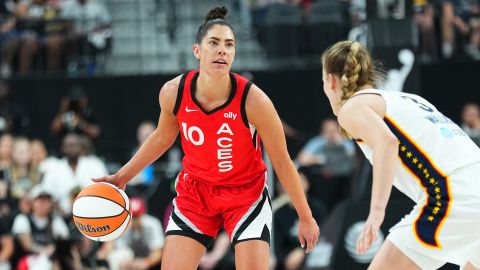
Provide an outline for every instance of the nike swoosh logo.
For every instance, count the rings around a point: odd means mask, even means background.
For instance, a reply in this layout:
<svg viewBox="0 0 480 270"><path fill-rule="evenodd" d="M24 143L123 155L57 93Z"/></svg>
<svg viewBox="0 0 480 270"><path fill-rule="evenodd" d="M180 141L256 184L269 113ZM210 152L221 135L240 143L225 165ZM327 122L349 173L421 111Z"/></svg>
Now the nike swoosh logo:
<svg viewBox="0 0 480 270"><path fill-rule="evenodd" d="M187 107L185 108L186 112L195 112L199 110L191 109L190 109Z"/></svg>

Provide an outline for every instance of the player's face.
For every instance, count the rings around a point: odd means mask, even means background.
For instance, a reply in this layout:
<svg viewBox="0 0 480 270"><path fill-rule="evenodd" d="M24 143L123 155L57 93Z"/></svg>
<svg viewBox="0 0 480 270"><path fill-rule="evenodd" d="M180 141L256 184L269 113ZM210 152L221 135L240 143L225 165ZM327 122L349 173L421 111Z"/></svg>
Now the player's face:
<svg viewBox="0 0 480 270"><path fill-rule="evenodd" d="M331 76L329 76L325 70L326 69L322 69L322 74L323 88L326 95L326 96L330 99L332 95L332 91Z"/></svg>
<svg viewBox="0 0 480 270"><path fill-rule="evenodd" d="M331 74L329 74L324 70L326 69L322 69L322 75L323 85L324 91L331 104L332 108L335 111L334 105L339 103L340 99L341 90L339 88L338 79L335 75Z"/></svg>
<svg viewBox="0 0 480 270"><path fill-rule="evenodd" d="M215 25L210 28L200 44L195 44L193 49L196 58L199 59L201 69L207 70L208 72L225 74L229 72L235 56L235 45L234 34L228 26L220 25Z"/></svg>

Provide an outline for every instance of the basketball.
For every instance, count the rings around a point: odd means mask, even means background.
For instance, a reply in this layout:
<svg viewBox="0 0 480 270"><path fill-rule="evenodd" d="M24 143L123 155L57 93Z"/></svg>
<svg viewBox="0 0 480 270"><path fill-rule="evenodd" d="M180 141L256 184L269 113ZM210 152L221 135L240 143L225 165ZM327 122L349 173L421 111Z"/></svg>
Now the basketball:
<svg viewBox="0 0 480 270"><path fill-rule="evenodd" d="M73 215L73 219L77 228L82 234L91 239L97 241L110 241L115 239L121 235L127 228L131 219L130 202L125 192L112 184L102 182L93 184L84 188L79 194L75 200L72 211Z"/></svg>

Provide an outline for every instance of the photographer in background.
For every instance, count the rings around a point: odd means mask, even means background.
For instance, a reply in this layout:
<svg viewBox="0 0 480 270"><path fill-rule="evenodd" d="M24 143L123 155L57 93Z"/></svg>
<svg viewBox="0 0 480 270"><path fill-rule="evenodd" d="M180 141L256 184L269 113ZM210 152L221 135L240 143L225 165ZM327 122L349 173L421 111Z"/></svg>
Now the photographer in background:
<svg viewBox="0 0 480 270"><path fill-rule="evenodd" d="M99 136L101 131L99 126L95 122L92 116L92 111L89 105L89 101L87 96L83 90L82 87L77 85L71 88L68 95L62 99L59 110L52 123L52 132L62 138L69 133L83 134L93 140Z"/></svg>

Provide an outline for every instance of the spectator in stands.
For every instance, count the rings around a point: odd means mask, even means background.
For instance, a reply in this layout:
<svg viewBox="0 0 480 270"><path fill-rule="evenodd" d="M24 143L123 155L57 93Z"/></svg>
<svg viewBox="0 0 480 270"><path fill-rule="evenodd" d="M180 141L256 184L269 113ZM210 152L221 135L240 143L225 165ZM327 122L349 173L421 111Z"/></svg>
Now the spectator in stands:
<svg viewBox="0 0 480 270"><path fill-rule="evenodd" d="M333 119L327 119L322 122L321 131L319 135L309 140L305 146L298 155L297 159L300 166L306 167L304 171L312 181L309 194L321 198L330 211L335 204L347 195L350 181L355 167L355 146L351 141L343 138L340 131L337 121Z"/></svg>
<svg viewBox="0 0 480 270"><path fill-rule="evenodd" d="M62 142L62 153L64 157L51 165L45 170L42 184L59 202L60 207L64 214L71 214L71 203L69 199L69 195L72 189L78 186L84 187L92 183L90 178L98 177L107 173L104 163L97 159L89 159L82 155L83 152L80 135L72 133L65 136Z"/></svg>
<svg viewBox="0 0 480 270"><path fill-rule="evenodd" d="M69 232L67 226L62 218L54 214L53 209L53 199L51 194L41 186L37 184L30 192L30 196L33 201L32 210L32 214L21 214L17 215L14 221L12 229L12 233L18 240L25 255L23 262L28 261L27 257L33 257L42 258L36 262L45 262L44 269L54 269L52 258L56 248L55 241L59 239L65 239L69 237Z"/></svg>
<svg viewBox="0 0 480 270"><path fill-rule="evenodd" d="M10 76L12 72L12 67L14 56L18 48L19 41L18 38L18 33L15 28L15 17L13 13L15 8L15 0L5 1L5 0L0 2L0 42L1 54L0 75L5 78Z"/></svg>
<svg viewBox="0 0 480 270"><path fill-rule="evenodd" d="M103 161L96 154L95 148L91 139L85 135L79 135L81 148L81 153L80 155L86 159L94 163L103 163Z"/></svg>
<svg viewBox="0 0 480 270"><path fill-rule="evenodd" d="M137 133L137 138L138 144L134 150L133 152L136 152L141 144L143 144L153 131L155 130L156 126L152 121L144 121L138 126Z"/></svg>
<svg viewBox="0 0 480 270"><path fill-rule="evenodd" d="M32 165L31 161L32 157L30 142L26 137L18 137L14 139L12 154L12 162L10 166L3 170L3 174L8 181L10 188L10 193L15 205L17 205L18 201L25 195L27 191L40 182L40 175L38 167Z"/></svg>
<svg viewBox="0 0 480 270"><path fill-rule="evenodd" d="M69 133L75 133L87 135L90 139L95 139L100 135L101 129L95 122L95 120L92 114L92 110L89 104L89 99L81 86L76 85L70 89L68 95L61 100L59 110L52 123L52 132L62 138Z"/></svg>
<svg viewBox="0 0 480 270"><path fill-rule="evenodd" d="M41 176L38 166L32 164L32 154L30 142L26 137L17 137L13 139L11 154L11 160L8 165L0 170L0 203L3 213L9 215L9 218L13 218L17 213L29 213L31 209L31 201L28 195L29 190L40 182Z"/></svg>
<svg viewBox="0 0 480 270"><path fill-rule="evenodd" d="M474 103L468 103L463 107L462 118L462 122L461 127L474 142L480 147L480 108L478 104Z"/></svg>
<svg viewBox="0 0 480 270"><path fill-rule="evenodd" d="M434 8L432 3L428 0L414 0L414 17L416 22L418 26L420 39L420 60L425 63L431 62L435 56L436 52L435 43L434 18Z"/></svg>
<svg viewBox="0 0 480 270"><path fill-rule="evenodd" d="M136 197L132 197L130 200L131 205L132 223L122 237L117 239L116 242L117 247L125 248L127 247L133 252L133 257L130 258L124 257L120 264L120 270L128 270L133 269L138 270L159 269L162 256L162 250L164 243L164 239L163 228L159 220L151 215L147 214L146 203L142 198Z"/></svg>
<svg viewBox="0 0 480 270"><path fill-rule="evenodd" d="M55 1L39 0L25 0L18 3L16 8L17 24L17 28L20 28L21 34L21 38L19 66L19 73L25 74L31 71L33 62L39 51L40 47L45 47L46 51L46 64L48 72L59 71L62 52L63 54L64 43L63 32L64 28L62 23L58 21L58 6L54 5Z"/></svg>
<svg viewBox="0 0 480 270"><path fill-rule="evenodd" d="M13 142L12 159L10 166L0 170L2 188L5 184L7 193L5 198L7 203L5 207L5 213L8 214L10 226L15 216L20 213L29 213L31 210L31 200L28 194L29 191L32 187L40 182L40 174L37 166L34 166L31 162L31 152L30 143L28 139L24 137L16 137Z"/></svg>
<svg viewBox="0 0 480 270"><path fill-rule="evenodd" d="M50 166L55 166L55 165L58 160L56 157L50 156L49 158L48 153L45 145L42 140L36 139L31 140L32 159L31 163L33 167L37 167L39 171L41 179L42 177L43 179L44 172L47 171Z"/></svg>
<svg viewBox="0 0 480 270"><path fill-rule="evenodd" d="M353 168L353 162L345 162L348 160L352 160L355 153L355 148L353 143L349 140L344 139L341 134L338 124L335 119L327 119L322 122L320 134L309 140L303 149L302 149L297 158L298 163L302 166L322 165L322 174L326 177L351 175Z"/></svg>
<svg viewBox="0 0 480 270"><path fill-rule="evenodd" d="M11 162L12 154L13 142L14 140L12 135L8 134L4 134L0 136L0 169L6 168L6 167L10 166Z"/></svg>
<svg viewBox="0 0 480 270"><path fill-rule="evenodd" d="M97 158L95 154L95 148L92 142L87 136L83 135L81 135L80 138L80 142L82 150L82 151L81 155L87 157L93 157Z"/></svg>
<svg viewBox="0 0 480 270"><path fill-rule="evenodd" d="M30 124L30 120L28 114L25 109L20 105L11 101L9 96L10 94L10 88L9 84L5 81L0 80L0 134L7 133L11 133L17 135L24 135L28 133L28 129Z"/></svg>
<svg viewBox="0 0 480 270"><path fill-rule="evenodd" d="M130 185L137 185L139 184L144 185L148 185L152 183L155 179L154 170L153 164L150 164L145 168L128 183ZM144 121L138 126L137 133L137 138L138 144L132 152L132 156L145 141L155 129L156 125L150 121Z"/></svg>
<svg viewBox="0 0 480 270"><path fill-rule="evenodd" d="M110 26L111 22L111 17L109 11L102 2L95 0L69 0L63 5L60 17L67 19L72 20L73 24L73 30L69 36L68 41L70 49L73 55L73 61L79 61L80 53L81 55L94 56L95 51L100 51L105 49L112 34Z"/></svg>
<svg viewBox="0 0 480 270"><path fill-rule="evenodd" d="M33 166L42 167L44 162L47 158L48 157L48 153L45 145L41 140L37 139L33 139L30 144L32 155L31 161Z"/></svg>
<svg viewBox="0 0 480 270"><path fill-rule="evenodd" d="M442 50L444 58L449 58L452 56L454 49L455 34L454 30L458 30L460 35L465 36L470 35L470 39L469 44L465 46L465 52L475 60L480 60L480 53L479 49L480 41L480 0L443 0L442 9L442 33L443 39Z"/></svg>
<svg viewBox="0 0 480 270"><path fill-rule="evenodd" d="M273 233L275 248L274 252L277 260L277 270L300 270L307 255L298 242L298 238L296 233L298 226L298 216L295 211L294 207L286 194L282 192L282 194L272 202L272 205L276 205L274 210L273 219L273 224L274 228ZM326 218L326 206L320 201L314 197L310 196L307 196L308 202L311 207L312 213L319 225ZM309 181L306 176L306 175L300 172L300 176L303 188L306 194L310 187Z"/></svg>

